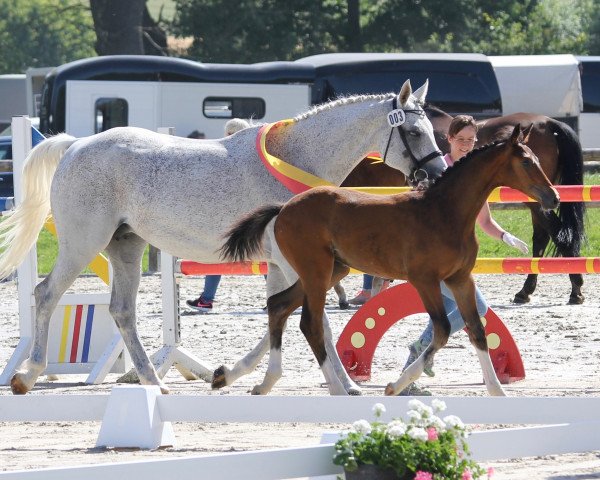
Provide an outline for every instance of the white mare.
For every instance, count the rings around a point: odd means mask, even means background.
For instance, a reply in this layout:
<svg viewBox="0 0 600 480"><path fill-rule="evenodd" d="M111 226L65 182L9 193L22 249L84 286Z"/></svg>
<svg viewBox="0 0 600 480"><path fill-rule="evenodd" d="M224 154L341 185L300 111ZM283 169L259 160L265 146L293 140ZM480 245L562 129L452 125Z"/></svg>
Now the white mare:
<svg viewBox="0 0 600 480"><path fill-rule="evenodd" d="M157 374L138 337L135 307L141 272L141 259L147 242L177 257L204 262L218 262L223 233L243 214L267 203L287 201L293 194L265 168L255 148L258 127L251 127L223 139L202 141L164 135L132 127L123 127L79 139L64 134L48 139L34 148L26 160L23 173L23 201L0 226L0 279L8 276L20 264L35 241L49 212L53 214L58 236L59 252L52 272L35 287L36 318L30 356L19 367L11 381L13 393L25 393L31 390L46 367L49 320L61 296L96 254L104 250L110 259L114 272L110 309L130 354L141 383L160 386L163 392L169 391ZM408 175L424 170L433 179L441 174L445 165L435 143L431 123L421 112L427 89L427 83L413 93L408 80L398 94L344 98L323 105L295 118L293 122L272 130L266 140L267 151L302 170L339 185L368 152L387 150L386 163ZM266 294L271 296L296 282L297 276L278 251L267 246L265 260L270 263ZM332 394L356 393L360 390L348 377L335 351L327 321L328 354L334 364L325 374ZM392 134L387 118L394 105L408 111L400 135ZM259 361L251 357L237 364L227 384L253 366ZM268 332L254 352L257 359L268 347ZM424 166L419 160L430 159Z"/></svg>

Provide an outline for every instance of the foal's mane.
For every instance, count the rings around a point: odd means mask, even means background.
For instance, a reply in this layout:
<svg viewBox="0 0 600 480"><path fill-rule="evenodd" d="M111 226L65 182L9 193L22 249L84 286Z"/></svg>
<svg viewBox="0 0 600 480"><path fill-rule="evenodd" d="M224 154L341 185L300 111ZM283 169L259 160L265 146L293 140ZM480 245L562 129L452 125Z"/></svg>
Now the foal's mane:
<svg viewBox="0 0 600 480"><path fill-rule="evenodd" d="M398 95L399 94L391 92L384 94L356 95L341 97L331 101L313 107L307 111L294 117L294 121L303 120L316 115L324 111L332 109L342 105L358 103L370 100L385 100Z"/></svg>
<svg viewBox="0 0 600 480"><path fill-rule="evenodd" d="M447 183L449 178L456 176L457 172L461 172L464 168L472 162L474 158L479 156L482 153L501 143L509 141L505 139L495 141L476 148L447 168L443 173L425 192L434 189L445 182Z"/></svg>

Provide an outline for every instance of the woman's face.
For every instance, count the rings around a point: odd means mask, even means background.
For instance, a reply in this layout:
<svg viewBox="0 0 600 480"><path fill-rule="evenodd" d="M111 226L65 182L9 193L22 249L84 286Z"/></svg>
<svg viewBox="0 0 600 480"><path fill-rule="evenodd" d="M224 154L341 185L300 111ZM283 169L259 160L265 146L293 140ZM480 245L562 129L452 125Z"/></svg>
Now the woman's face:
<svg viewBox="0 0 600 480"><path fill-rule="evenodd" d="M472 126L467 126L462 129L454 136L449 136L448 141L450 145L450 154L454 160L461 158L473 150L476 140L476 129Z"/></svg>

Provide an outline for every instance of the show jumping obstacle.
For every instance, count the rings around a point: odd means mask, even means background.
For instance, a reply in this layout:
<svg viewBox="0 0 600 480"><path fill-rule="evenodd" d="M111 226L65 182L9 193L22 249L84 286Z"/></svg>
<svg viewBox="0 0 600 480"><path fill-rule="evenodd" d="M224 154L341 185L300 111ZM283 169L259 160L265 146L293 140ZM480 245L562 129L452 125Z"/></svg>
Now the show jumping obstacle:
<svg viewBox="0 0 600 480"><path fill-rule="evenodd" d="M131 368L131 362L120 334L108 311L110 293L89 293L85 294L64 294L50 320L49 332L48 363L45 374L89 374L85 382L92 384L101 383L109 372L118 373L124 372ZM31 346L36 309L33 291L38 280L37 261L37 252L34 246L18 270L18 288L20 341L0 376L0 385L7 385L18 366L27 358ZM15 197L15 205L21 202L21 178L23 161L32 147L45 138L38 131L32 128L30 119L26 117L15 117L12 122L13 140L13 162ZM105 283L110 284L110 267L105 257L97 256L89 266ZM55 235L54 224L46 221L45 227Z"/></svg>

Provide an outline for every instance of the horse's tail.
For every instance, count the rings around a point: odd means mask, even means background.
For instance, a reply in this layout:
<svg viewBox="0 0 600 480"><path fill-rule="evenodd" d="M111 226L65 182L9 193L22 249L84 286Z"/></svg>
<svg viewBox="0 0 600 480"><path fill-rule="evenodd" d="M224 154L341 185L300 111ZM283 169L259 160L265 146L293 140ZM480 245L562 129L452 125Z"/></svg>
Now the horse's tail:
<svg viewBox="0 0 600 480"><path fill-rule="evenodd" d="M559 179L556 183L563 185L582 185L584 172L583 154L580 142L575 132L565 123L551 119L548 123L551 131L555 134L558 150ZM577 257L585 240L585 202L566 202L560 204L558 214L560 221L560 225L557 235L556 253L561 254L566 251Z"/></svg>
<svg viewBox="0 0 600 480"><path fill-rule="evenodd" d="M59 162L67 149L77 140L73 137L63 133L42 142L33 149L26 158L24 163L21 183L22 191L22 201L15 209L5 214L5 218L0 224L0 247L2 251L0 255L0 279L8 277L24 259L35 242L44 223L50 212L50 189L53 177Z"/></svg>
<svg viewBox="0 0 600 480"><path fill-rule="evenodd" d="M227 240L220 250L220 255L224 260L235 261L244 261L254 256L262 251L262 239L267 225L281 210L283 206L282 204L268 205L261 207L245 216L236 223L223 237Z"/></svg>

